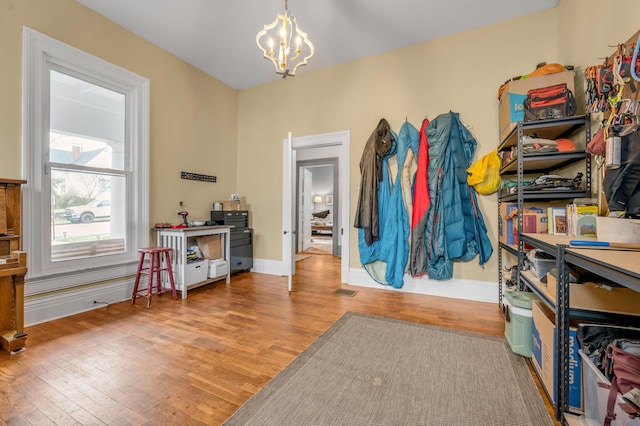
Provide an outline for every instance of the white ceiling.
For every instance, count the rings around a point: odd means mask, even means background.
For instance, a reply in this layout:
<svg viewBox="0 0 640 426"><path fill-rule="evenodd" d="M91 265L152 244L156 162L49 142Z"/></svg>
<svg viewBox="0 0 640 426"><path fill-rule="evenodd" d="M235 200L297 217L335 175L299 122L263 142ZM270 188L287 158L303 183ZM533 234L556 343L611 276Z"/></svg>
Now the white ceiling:
<svg viewBox="0 0 640 426"><path fill-rule="evenodd" d="M289 10L314 44L316 53L307 66L298 69L297 74L303 73L494 23L558 6L559 0L289 0ZM277 14L284 12L284 0L75 0L82 4L230 86L237 89L247 88L278 79L271 62L263 58L255 42L256 33L266 24L272 22Z"/></svg>

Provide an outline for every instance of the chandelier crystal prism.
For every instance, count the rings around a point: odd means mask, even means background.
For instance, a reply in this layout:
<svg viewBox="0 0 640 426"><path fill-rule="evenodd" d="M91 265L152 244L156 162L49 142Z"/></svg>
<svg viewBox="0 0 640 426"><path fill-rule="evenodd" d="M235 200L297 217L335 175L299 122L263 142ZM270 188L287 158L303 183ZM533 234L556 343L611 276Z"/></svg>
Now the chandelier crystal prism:
<svg viewBox="0 0 640 426"><path fill-rule="evenodd" d="M256 35L256 43L263 53L263 57L272 61L276 69L276 73L282 75L282 79L288 76L294 76L298 67L307 65L308 60L314 55L314 47L307 34L301 30L295 18L289 13L287 0L285 0L285 14L278 14L273 22L264 26L262 30Z"/></svg>

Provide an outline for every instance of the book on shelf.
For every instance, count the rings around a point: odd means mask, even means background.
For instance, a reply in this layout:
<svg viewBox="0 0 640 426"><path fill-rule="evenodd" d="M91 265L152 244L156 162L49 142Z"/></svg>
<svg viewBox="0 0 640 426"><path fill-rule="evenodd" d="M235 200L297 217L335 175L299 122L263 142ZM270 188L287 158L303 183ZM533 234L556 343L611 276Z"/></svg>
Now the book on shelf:
<svg viewBox="0 0 640 426"><path fill-rule="evenodd" d="M556 235L567 235L567 221L566 208L560 207L551 207L549 217L549 233Z"/></svg>
<svg viewBox="0 0 640 426"><path fill-rule="evenodd" d="M598 205L594 202L583 202L575 201L572 203L567 205L567 223L568 235L582 237L596 237L596 217L598 214Z"/></svg>

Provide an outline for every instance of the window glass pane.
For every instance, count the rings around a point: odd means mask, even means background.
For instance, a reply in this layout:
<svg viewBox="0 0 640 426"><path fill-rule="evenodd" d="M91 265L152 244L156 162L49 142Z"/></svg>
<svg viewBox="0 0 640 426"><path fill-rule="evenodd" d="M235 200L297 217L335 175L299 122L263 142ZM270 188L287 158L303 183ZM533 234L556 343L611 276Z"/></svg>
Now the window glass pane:
<svg viewBox="0 0 640 426"><path fill-rule="evenodd" d="M125 168L124 148L125 134L125 95L51 69L50 76L50 162L120 170Z"/></svg>
<svg viewBox="0 0 640 426"><path fill-rule="evenodd" d="M123 176L56 169L51 170L52 188L51 255L52 262L124 252L126 247L126 180Z"/></svg>

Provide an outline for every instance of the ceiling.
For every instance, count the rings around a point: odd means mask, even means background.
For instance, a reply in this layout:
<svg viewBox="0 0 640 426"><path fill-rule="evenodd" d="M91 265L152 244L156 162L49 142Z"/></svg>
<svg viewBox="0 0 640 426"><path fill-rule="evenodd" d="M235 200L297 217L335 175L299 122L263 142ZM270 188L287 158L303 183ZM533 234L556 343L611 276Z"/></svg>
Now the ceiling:
<svg viewBox="0 0 640 426"><path fill-rule="evenodd" d="M298 69L297 75L304 73L410 45L555 7L561 0L289 0L289 10L315 45L315 54L308 65ZM75 0L78 2L221 81L235 89L244 89L279 79L271 62L263 58L255 40L256 34L264 25L272 22L277 14L284 12L284 0Z"/></svg>

